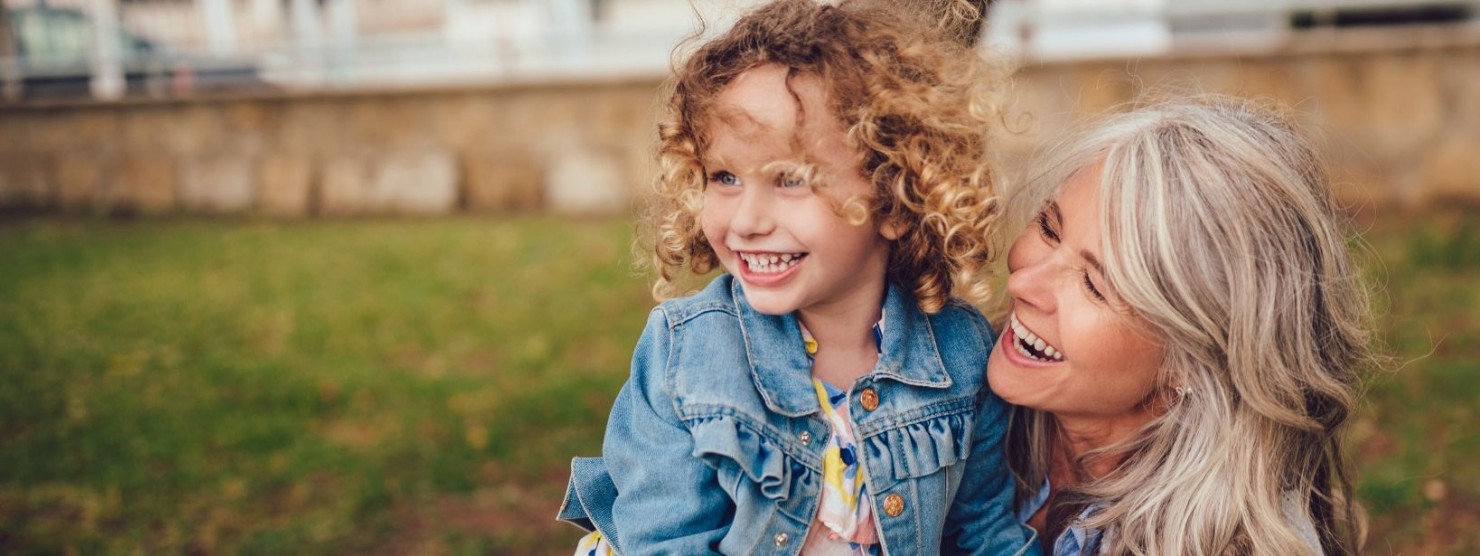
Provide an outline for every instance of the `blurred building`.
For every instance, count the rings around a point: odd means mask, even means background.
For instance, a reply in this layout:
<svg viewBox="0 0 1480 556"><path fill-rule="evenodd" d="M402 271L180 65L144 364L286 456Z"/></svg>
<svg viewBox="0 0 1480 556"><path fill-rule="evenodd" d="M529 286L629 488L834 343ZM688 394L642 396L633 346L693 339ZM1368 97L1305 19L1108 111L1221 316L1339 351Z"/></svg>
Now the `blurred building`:
<svg viewBox="0 0 1480 556"><path fill-rule="evenodd" d="M1260 54L1280 49L1298 35L1384 27L1423 25L1454 25L1475 27L1480 24L1480 0L1242 0L1235 2L1220 0L995 0L989 19L987 37L991 46L1019 53L1034 60L1070 60L1180 54Z"/></svg>
<svg viewBox="0 0 1480 556"><path fill-rule="evenodd" d="M107 98L136 94L163 96L187 90L238 88L267 84L285 88L320 89L497 82L557 76L661 75L667 68L673 46L696 29L700 18L718 29L756 0L697 1L665 0L4 0L6 19L0 27L0 71L10 96L74 95L81 89Z"/></svg>
<svg viewBox="0 0 1480 556"><path fill-rule="evenodd" d="M651 182L659 87L685 37L728 28L733 18L761 0L0 0L0 89L0 214L10 210L107 214L256 213L278 217L536 211L578 214L626 212ZM1217 92L1270 99L1291 107L1317 134L1322 155L1340 167L1337 194L1356 206L1480 201L1480 0L995 0L989 12L985 44L1023 56L1003 110L1009 117L993 146L1011 175L1035 148L1087 117L1139 99L1144 92Z"/></svg>
<svg viewBox="0 0 1480 556"><path fill-rule="evenodd" d="M707 29L725 28L733 17L761 0L3 0L7 16L0 28L0 76L7 98L40 98L91 94L107 98L144 95L156 97L207 90L235 90L273 87L310 90L505 82L566 76L660 76L667 70L675 44L707 22ZM1294 34L1401 24L1477 25L1480 0L998 0L992 3L986 39L991 45L1043 61L1159 55L1175 52L1263 52L1280 48Z"/></svg>

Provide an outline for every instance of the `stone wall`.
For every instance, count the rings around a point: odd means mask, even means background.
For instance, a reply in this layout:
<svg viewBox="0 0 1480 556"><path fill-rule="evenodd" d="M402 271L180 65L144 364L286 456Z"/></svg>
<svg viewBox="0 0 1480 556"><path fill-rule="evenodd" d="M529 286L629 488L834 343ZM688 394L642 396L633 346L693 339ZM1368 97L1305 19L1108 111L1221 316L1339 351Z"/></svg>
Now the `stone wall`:
<svg viewBox="0 0 1480 556"><path fill-rule="evenodd" d="M1410 209L1455 200L1480 204L1480 39L1473 35L1452 36L1385 34L1352 35L1343 40L1292 44L1288 51L1259 58L1207 56L1033 66L1020 71L1006 116L1013 133L1002 133L998 144L1009 173L1029 157L1034 147L1093 117L1146 99L1183 93L1218 92L1277 102L1292 107L1304 130L1330 164L1339 198L1356 208L1395 205Z"/></svg>
<svg viewBox="0 0 1480 556"><path fill-rule="evenodd" d="M0 206L12 209L114 214L253 213L274 216L392 214L423 215L465 211L532 211L546 208L569 213L622 211L628 206L632 187L649 175L655 79L635 82L561 83L474 90L399 91L347 94L0 108Z"/></svg>
<svg viewBox="0 0 1480 556"><path fill-rule="evenodd" d="M38 106L0 106L0 209L105 214L259 214L277 217L539 211L566 213L626 212L635 193L644 190L654 169L649 159L655 135L656 78L624 81L558 82L474 89L397 91ZM1389 36L1383 44L1326 42L1257 58L1214 55L1037 65L1020 69L1006 120L1012 130L997 142L1009 172L1021 167L1034 145L1063 133L1067 125L1139 97L1144 90L1221 92L1268 98L1293 105L1337 170L1339 195L1350 204L1415 206L1457 200L1480 203L1480 41L1472 36Z"/></svg>

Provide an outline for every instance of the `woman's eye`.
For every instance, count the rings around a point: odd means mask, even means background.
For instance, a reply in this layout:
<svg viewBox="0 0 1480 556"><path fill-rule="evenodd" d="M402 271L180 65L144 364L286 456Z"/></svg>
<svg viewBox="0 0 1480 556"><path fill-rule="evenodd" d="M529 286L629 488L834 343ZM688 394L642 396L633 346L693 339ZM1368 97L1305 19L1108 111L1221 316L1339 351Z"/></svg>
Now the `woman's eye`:
<svg viewBox="0 0 1480 556"><path fill-rule="evenodd" d="M1040 233L1047 239L1052 242L1057 243L1061 240L1058 233L1053 227L1050 222L1047 212L1045 211L1039 214L1037 218L1037 222L1040 229Z"/></svg>
<svg viewBox="0 0 1480 556"><path fill-rule="evenodd" d="M729 186L739 185L739 178L733 174L725 171L719 171L711 174L708 179L709 182Z"/></svg>
<svg viewBox="0 0 1480 556"><path fill-rule="evenodd" d="M1105 297L1093 283L1088 272L1084 270L1083 275L1083 283L1089 293L1096 299L1100 301L1106 301Z"/></svg>

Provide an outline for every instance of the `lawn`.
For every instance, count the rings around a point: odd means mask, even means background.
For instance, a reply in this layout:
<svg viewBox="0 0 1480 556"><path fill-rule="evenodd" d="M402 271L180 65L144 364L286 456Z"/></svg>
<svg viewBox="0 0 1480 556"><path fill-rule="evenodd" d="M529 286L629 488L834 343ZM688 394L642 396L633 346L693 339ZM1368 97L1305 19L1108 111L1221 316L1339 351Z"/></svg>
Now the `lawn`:
<svg viewBox="0 0 1480 556"><path fill-rule="evenodd" d="M554 521L571 455L596 455L607 408L625 376L630 350L651 304L645 279L631 267L629 222L522 218L281 222L264 221L11 219L0 228L0 554L159 554L569 554L578 531ZM1374 378L1352 436L1360 473L1360 494L1373 519L1372 548L1376 554L1466 554L1480 552L1480 435L1470 428L1480 397L1480 244L1480 212L1382 217L1364 225L1372 248L1365 264L1381 287L1378 323L1394 369Z"/></svg>

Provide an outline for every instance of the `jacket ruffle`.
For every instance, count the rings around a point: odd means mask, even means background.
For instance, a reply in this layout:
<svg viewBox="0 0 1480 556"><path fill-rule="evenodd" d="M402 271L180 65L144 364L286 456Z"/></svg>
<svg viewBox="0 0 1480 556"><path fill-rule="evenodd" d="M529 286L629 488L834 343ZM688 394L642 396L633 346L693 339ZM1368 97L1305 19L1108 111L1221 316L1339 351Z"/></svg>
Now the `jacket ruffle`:
<svg viewBox="0 0 1480 556"><path fill-rule="evenodd" d="M967 459L970 452L974 412L964 411L939 416L884 431L866 438L864 444L868 460L887 462L893 481L927 476L943 468ZM874 484L875 488L882 490L891 487L893 483L885 484ZM870 476L876 479L888 479L875 470Z"/></svg>
<svg viewBox="0 0 1480 556"><path fill-rule="evenodd" d="M768 499L783 501L801 497L819 487L813 470L783 450L781 446L735 418L728 416L716 416L691 421L690 427L694 441L693 454L718 470L723 480L728 475L733 481L743 476L756 485L757 490Z"/></svg>
<svg viewBox="0 0 1480 556"><path fill-rule="evenodd" d="M570 478L564 500L557 515L557 519L574 525L588 532L599 531L611 546L620 548L612 510L617 496L617 490L602 458L573 458Z"/></svg>

